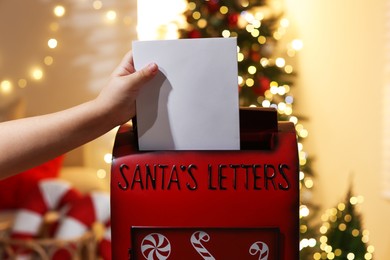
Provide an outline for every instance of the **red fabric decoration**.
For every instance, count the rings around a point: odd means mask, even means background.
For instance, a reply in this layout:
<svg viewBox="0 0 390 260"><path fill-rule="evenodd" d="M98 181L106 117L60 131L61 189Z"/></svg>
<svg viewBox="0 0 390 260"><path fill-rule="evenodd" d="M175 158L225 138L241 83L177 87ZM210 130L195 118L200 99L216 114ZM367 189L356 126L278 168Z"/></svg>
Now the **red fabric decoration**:
<svg viewBox="0 0 390 260"><path fill-rule="evenodd" d="M64 156L60 156L52 160L34 168L21 173L6 179L0 181L0 211L3 210L20 208L21 205L25 199L31 191L37 184L40 180L49 178L53 178L58 177L63 162Z"/></svg>

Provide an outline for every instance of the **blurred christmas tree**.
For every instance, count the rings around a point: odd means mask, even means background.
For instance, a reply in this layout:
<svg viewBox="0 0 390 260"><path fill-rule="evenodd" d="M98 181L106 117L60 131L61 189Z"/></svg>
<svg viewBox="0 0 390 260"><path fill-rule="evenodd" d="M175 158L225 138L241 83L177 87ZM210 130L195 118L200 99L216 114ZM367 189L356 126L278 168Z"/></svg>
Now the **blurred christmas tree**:
<svg viewBox="0 0 390 260"><path fill-rule="evenodd" d="M277 109L280 120L287 120L294 123L297 131L300 165L300 184L301 190L300 223L301 240L300 245L301 259L312 259L315 246L317 246L317 227L314 227L313 221L319 208L312 203L313 174L308 156L304 151L302 141L309 134L300 122L303 119L293 115L293 106L294 98L291 90L294 75L293 66L288 63L302 47L302 42L296 39L287 43L282 48L278 45L287 31L289 24L289 20L283 17L283 12L274 10L273 1L255 0L188 0L187 9L184 14L187 22L186 26L179 31L180 38L233 37L237 37L238 49L238 82L240 94L240 106L252 106L273 107Z"/></svg>
<svg viewBox="0 0 390 260"><path fill-rule="evenodd" d="M314 259L335 259L339 260L344 259L364 259L368 260L373 258L374 247L367 245L369 238L369 231L362 229L362 218L357 209L358 204L363 202L363 196L353 196L351 187L344 202L339 203L335 208L328 209L322 217L323 223L320 229L322 235L320 238L321 245L320 246L321 251L314 254Z"/></svg>

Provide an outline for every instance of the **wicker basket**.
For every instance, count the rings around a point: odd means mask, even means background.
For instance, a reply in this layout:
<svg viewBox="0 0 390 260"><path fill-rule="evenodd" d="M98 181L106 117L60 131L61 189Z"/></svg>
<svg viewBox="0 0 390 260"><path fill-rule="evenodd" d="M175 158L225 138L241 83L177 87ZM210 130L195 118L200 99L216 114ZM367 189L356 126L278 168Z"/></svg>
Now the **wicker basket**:
<svg viewBox="0 0 390 260"><path fill-rule="evenodd" d="M93 260L98 259L96 252L96 236L91 232L89 232L80 237L76 239L69 240L47 239L31 239L27 240L3 238L0 237L0 259L9 259L16 260L16 253L14 248L31 251L32 259L46 260L50 260L55 252L60 249L64 249L69 252L72 260Z"/></svg>

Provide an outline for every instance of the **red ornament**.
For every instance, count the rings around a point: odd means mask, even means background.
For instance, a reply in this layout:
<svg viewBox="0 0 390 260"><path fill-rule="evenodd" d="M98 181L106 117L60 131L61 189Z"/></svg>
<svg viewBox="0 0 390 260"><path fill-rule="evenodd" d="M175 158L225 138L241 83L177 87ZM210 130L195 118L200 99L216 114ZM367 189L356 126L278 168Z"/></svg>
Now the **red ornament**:
<svg viewBox="0 0 390 260"><path fill-rule="evenodd" d="M250 56L252 61L256 62L260 62L259 61L261 57L259 52L257 51L251 51L251 52Z"/></svg>
<svg viewBox="0 0 390 260"><path fill-rule="evenodd" d="M219 6L218 0L211 0L206 2L207 4L207 8L210 13L214 13L218 11L220 8L220 4Z"/></svg>
<svg viewBox="0 0 390 260"><path fill-rule="evenodd" d="M228 17L228 23L229 27L236 27L238 22L238 17L239 17L237 13L232 13L234 14L230 14Z"/></svg>
<svg viewBox="0 0 390 260"><path fill-rule="evenodd" d="M201 36L202 36L200 31L195 29L193 31L192 29L189 33L188 31L188 37L191 38L201 38Z"/></svg>
<svg viewBox="0 0 390 260"><path fill-rule="evenodd" d="M255 94L263 96L266 90L267 91L269 88L270 84L270 80L269 78L264 76L260 76L258 79L258 86L252 88Z"/></svg>

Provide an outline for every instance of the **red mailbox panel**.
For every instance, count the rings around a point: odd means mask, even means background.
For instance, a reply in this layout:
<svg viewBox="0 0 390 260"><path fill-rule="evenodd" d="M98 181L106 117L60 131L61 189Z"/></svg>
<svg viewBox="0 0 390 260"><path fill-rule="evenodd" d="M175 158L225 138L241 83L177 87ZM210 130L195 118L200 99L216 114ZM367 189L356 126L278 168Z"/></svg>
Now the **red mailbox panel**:
<svg viewBox="0 0 390 260"><path fill-rule="evenodd" d="M279 259L278 255L280 251L279 244L279 230L276 228L204 228L200 229L194 228L179 228L175 227L171 228L151 227L134 227L131 232L132 240L132 259L202 259L202 257L208 259L238 259L242 260L265 259Z"/></svg>
<svg viewBox="0 0 390 260"><path fill-rule="evenodd" d="M249 247L257 241L261 241L265 230L279 230L270 234L273 242L268 245L269 256L263 258L253 255L247 257L243 255L240 259L280 259L284 260L299 259L299 172L296 134L292 123L278 123L278 130L266 127L257 132L252 130L242 134L243 141L250 139L262 143L260 148L255 145L250 148L256 150L224 151L165 151L139 152L135 143L136 139L131 127L127 125L120 128L114 148L111 181L112 259L160 259L145 257L140 250L144 238L149 234L161 234L169 240L172 252L166 259L202 259L187 240L188 255L184 258L185 250L176 256L174 249L180 247L179 241L185 241L184 237L190 237L196 231L202 231L213 237L210 250L224 258L215 257L215 259L238 259L234 255L241 255L242 248ZM231 237L240 238L232 242ZM225 258L229 254L234 258ZM261 121L261 110L258 116Z"/></svg>

